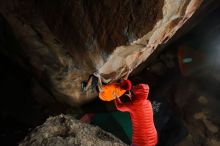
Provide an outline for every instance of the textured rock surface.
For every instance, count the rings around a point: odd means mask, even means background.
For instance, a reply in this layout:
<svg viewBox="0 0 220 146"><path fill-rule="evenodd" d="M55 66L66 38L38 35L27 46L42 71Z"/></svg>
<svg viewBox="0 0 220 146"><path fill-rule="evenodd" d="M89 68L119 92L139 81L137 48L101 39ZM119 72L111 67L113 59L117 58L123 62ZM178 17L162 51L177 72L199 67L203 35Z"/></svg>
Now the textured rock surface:
<svg viewBox="0 0 220 146"><path fill-rule="evenodd" d="M47 120L43 125L39 126L30 133L19 145L20 146L74 146L127 146L123 142L115 137L111 134L107 132L104 131L98 127L93 126L88 124L81 123L77 120L70 116L62 115L58 115L60 116L52 117L48 118Z"/></svg>
<svg viewBox="0 0 220 146"><path fill-rule="evenodd" d="M124 77L136 68L140 64L148 58L160 44L163 44L172 37L175 33L192 15L201 4L202 0L142 0L134 1L128 0L120 1L116 0L94 1L81 0L73 1L69 0L45 1L41 0L37 1L31 0L8 0L1 3L0 10L2 15L8 23L17 40L21 46L19 50L20 54L12 55L24 59L22 64L26 64L31 71L34 72L37 79L43 83L48 89L58 100L73 106L82 104L96 97L96 93L89 89L86 93L81 93L81 82L88 79L89 75L97 71L101 75L103 80L113 81ZM9 56L15 51L13 47L11 50L4 50Z"/></svg>

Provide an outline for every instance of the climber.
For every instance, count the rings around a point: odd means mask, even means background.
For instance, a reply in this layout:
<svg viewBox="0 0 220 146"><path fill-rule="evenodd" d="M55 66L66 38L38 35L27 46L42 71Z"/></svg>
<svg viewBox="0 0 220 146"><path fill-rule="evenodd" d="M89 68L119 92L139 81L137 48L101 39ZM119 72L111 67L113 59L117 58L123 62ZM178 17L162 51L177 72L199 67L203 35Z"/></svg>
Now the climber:
<svg viewBox="0 0 220 146"><path fill-rule="evenodd" d="M152 107L151 102L147 99L149 91L149 86L145 84L141 84L134 86L132 89L132 96L131 101L124 103L121 102L120 98L116 98L114 101L117 109L122 112L129 112L130 114L132 125L132 146L154 146L157 144L158 140L157 132L154 124L153 115L153 111Z"/></svg>
<svg viewBox="0 0 220 146"><path fill-rule="evenodd" d="M121 97L124 93L125 95L126 91L130 91L132 86L131 82L129 80L125 79L120 79L122 80L118 83L116 82L108 83L106 83L110 81L104 82L102 81L104 81L99 74L95 73L91 75L90 76L87 82L82 82L82 91L85 92L90 88L94 91L95 91L99 94L99 98L104 101L111 101L115 99L117 97ZM127 96L130 97L130 92L128 92ZM102 84L104 83L105 85Z"/></svg>

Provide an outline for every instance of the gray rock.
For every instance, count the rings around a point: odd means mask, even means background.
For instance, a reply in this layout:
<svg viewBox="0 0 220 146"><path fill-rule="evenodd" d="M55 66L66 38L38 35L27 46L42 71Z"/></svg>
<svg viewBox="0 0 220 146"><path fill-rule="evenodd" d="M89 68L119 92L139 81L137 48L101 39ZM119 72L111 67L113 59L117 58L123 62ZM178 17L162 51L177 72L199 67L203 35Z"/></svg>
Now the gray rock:
<svg viewBox="0 0 220 146"><path fill-rule="evenodd" d="M67 115L61 115L57 116L48 118L46 122L42 125L39 126L32 131L19 145L20 146L127 146L123 142L111 134L102 130L102 129L96 126L93 126L89 124L81 123L80 121L76 120L71 116Z"/></svg>

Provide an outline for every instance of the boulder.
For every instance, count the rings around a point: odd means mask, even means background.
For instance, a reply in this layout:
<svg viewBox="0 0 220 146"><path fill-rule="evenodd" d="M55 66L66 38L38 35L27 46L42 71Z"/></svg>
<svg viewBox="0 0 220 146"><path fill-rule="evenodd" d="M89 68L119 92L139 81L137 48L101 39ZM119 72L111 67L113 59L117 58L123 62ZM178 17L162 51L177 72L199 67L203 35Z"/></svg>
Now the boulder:
<svg viewBox="0 0 220 146"><path fill-rule="evenodd" d="M37 1L31 0L9 0L1 2L0 13L8 25L10 30L14 35L19 47L1 51L15 58L22 64L27 66L27 69L33 72L38 81L42 83L47 90L60 102L73 106L78 106L91 100L97 97L97 93L90 88L87 92L82 92L82 82L87 80L91 74L96 73L101 76L102 81L109 82L116 81L127 76L131 73L141 64L161 45L166 43L183 25L194 13L199 7L203 0L143 0L133 1L129 0L119 1L113 0L97 1L77 0L73 1L69 0L55 0L57 1L41 0ZM15 51L20 53L14 54Z"/></svg>
<svg viewBox="0 0 220 146"><path fill-rule="evenodd" d="M125 144L120 140L111 134L102 130L102 129L96 126L93 126L89 124L81 123L80 121L76 120L71 116L67 115L61 115L57 116L48 118L46 122L42 125L41 125L36 128L29 134L26 137L19 145L20 146L74 146L128 146Z"/></svg>

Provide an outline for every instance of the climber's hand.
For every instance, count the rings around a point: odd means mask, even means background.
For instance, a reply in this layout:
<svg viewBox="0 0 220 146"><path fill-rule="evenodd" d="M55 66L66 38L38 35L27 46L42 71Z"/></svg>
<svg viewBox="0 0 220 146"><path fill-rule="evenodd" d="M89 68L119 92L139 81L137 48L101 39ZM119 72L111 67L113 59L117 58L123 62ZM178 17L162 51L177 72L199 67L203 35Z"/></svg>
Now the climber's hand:
<svg viewBox="0 0 220 146"><path fill-rule="evenodd" d="M116 107L119 111L126 112L130 112L133 110L131 109L136 110L132 108L136 107L134 106L135 104L133 103L142 103L143 100L147 100L147 99L149 92L149 86L146 84L139 84L135 86L134 86L132 90L132 94L130 93L126 95L130 98L130 101L128 102L122 103L120 99L118 98L115 99L115 103Z"/></svg>
<svg viewBox="0 0 220 146"><path fill-rule="evenodd" d="M132 95L130 91L129 90L128 94L125 94L125 96L127 96L130 100L131 102L132 100Z"/></svg>

